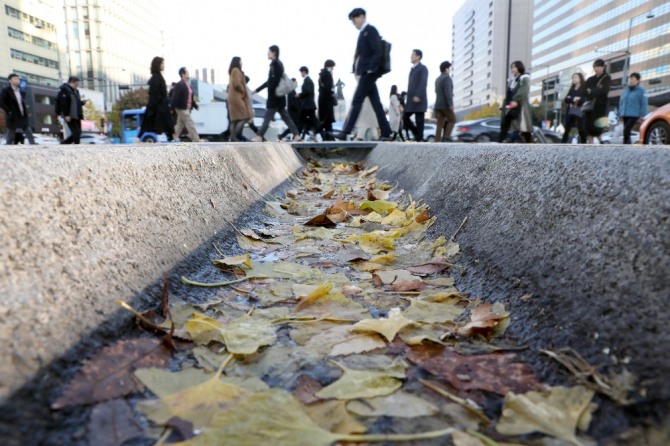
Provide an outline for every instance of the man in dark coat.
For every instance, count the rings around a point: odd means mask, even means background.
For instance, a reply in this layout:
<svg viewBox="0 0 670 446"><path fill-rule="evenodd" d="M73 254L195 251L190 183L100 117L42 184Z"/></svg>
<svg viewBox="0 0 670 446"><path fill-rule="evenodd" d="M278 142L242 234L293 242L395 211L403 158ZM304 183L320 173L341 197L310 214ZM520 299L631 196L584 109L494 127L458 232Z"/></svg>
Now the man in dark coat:
<svg viewBox="0 0 670 446"><path fill-rule="evenodd" d="M71 133L69 137L63 140L60 144L80 144L81 130L81 120L84 119L83 108L83 104L78 89L80 79L75 76L70 76L67 83L61 85L56 103L55 112L57 116L62 116Z"/></svg>
<svg viewBox="0 0 670 446"><path fill-rule="evenodd" d="M332 123L335 122L334 112L334 108L337 104L337 100L333 91L334 83L332 72L335 66L335 61L328 59L324 62L324 66L319 75L319 85L318 108L319 125L317 132L321 133L323 140L327 140L331 139L330 134L332 131Z"/></svg>
<svg viewBox="0 0 670 446"><path fill-rule="evenodd" d="M380 140L385 141L390 141L392 132L384 111L376 84L376 80L380 77L379 72L383 54L381 39L380 35L376 28L366 22L366 11L361 8L355 8L349 13L349 18L359 31L356 52L355 74L360 76L357 87L352 100L351 109L345 126L341 132L333 136L337 139L346 140L347 135L352 132L362 108L365 97L369 98L382 134Z"/></svg>
<svg viewBox="0 0 670 446"><path fill-rule="evenodd" d="M306 66L302 66L300 69L301 76L303 77L303 82L300 95L299 93L300 103L300 119L302 135L316 130L318 126L316 115L315 88L314 83L309 76L309 71Z"/></svg>
<svg viewBox="0 0 670 446"><path fill-rule="evenodd" d="M407 103L403 115L403 121L405 128L410 130L414 135L415 141L423 141L425 114L427 107L427 90L428 70L426 66L421 63L422 55L422 51L418 49L412 50L411 59L413 66L410 71L407 91L408 97ZM415 118L415 123L410 119L413 114Z"/></svg>
<svg viewBox="0 0 670 446"><path fill-rule="evenodd" d="M18 74L13 73L8 76L9 85L0 92L0 108L5 111L6 119L6 124L8 131L6 138L6 144L11 145L16 143L17 129L22 129L24 136L28 138L30 144L35 144L33 134L29 125L28 114L25 102L25 92L21 91L19 87L20 81Z"/></svg>

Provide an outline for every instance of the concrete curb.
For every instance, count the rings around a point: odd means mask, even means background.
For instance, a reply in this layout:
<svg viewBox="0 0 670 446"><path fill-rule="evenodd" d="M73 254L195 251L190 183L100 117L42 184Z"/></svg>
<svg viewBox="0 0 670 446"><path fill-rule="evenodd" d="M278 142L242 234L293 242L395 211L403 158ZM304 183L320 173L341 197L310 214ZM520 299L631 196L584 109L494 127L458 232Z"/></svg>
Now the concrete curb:
<svg viewBox="0 0 670 446"><path fill-rule="evenodd" d="M36 148L3 148L0 152L0 241L0 340L0 402L36 373L38 369L63 353L117 310L116 299L130 300L142 289L160 279L161 275L237 217L264 194L283 182L301 163L289 145L177 144L161 146L116 146Z"/></svg>

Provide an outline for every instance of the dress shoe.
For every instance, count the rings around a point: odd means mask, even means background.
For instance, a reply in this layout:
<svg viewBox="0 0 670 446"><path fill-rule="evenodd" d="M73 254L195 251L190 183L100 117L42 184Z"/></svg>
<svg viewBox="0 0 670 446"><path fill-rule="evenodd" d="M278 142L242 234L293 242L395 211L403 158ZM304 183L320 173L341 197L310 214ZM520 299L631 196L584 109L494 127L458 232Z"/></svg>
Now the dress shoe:
<svg viewBox="0 0 670 446"><path fill-rule="evenodd" d="M377 141L382 142L389 142L393 141L393 138L390 136L381 136L381 137L377 139Z"/></svg>
<svg viewBox="0 0 670 446"><path fill-rule="evenodd" d="M346 141L349 134L342 131L341 131L337 133L330 133L328 136L334 140Z"/></svg>

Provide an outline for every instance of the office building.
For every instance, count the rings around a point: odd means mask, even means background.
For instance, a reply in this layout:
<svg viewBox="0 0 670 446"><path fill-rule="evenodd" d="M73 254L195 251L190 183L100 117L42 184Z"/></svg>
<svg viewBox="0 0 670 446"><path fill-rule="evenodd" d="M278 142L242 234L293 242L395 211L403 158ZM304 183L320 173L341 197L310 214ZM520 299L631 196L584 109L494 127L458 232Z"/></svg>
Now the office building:
<svg viewBox="0 0 670 446"><path fill-rule="evenodd" d="M606 61L612 80L610 95L610 109L615 111L628 73L639 72L642 77L641 85L646 89L652 105L659 105L670 101L670 3L666 0L597 0L591 1L569 0L534 0L532 64L533 70L531 97L559 111L560 101L570 88L571 76L576 72L582 72L586 78L593 74L592 65L594 60L600 58Z"/></svg>
<svg viewBox="0 0 670 446"><path fill-rule="evenodd" d="M67 63L63 70L69 75L75 75L81 79L80 86L104 92L105 98L105 110L109 111L124 89L144 86L150 76L150 61L156 56L163 56L165 47L159 16L163 3L158 0L147 0L140 2L129 2L125 0L63 0L62 5L66 29Z"/></svg>
<svg viewBox="0 0 670 446"><path fill-rule="evenodd" d="M454 99L457 116L461 117L468 113L488 104L501 103L504 98L507 79L509 75L509 65L516 60L522 60L527 67L530 59L532 39L531 35L533 11L533 0L467 0L454 16L452 22L453 62L452 75L454 82Z"/></svg>

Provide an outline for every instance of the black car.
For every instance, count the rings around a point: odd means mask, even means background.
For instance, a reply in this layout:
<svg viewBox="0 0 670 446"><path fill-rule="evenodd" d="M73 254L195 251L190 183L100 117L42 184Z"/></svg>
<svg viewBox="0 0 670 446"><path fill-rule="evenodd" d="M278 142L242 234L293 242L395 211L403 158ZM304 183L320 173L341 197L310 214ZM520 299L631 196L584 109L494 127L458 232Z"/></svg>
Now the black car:
<svg viewBox="0 0 670 446"><path fill-rule="evenodd" d="M453 135L457 141L466 142L477 142L481 143L488 142L497 142L500 133L501 123L501 118L491 117L457 123L454 128Z"/></svg>

